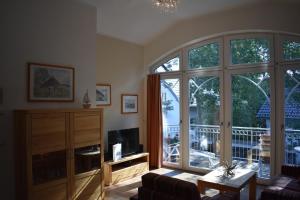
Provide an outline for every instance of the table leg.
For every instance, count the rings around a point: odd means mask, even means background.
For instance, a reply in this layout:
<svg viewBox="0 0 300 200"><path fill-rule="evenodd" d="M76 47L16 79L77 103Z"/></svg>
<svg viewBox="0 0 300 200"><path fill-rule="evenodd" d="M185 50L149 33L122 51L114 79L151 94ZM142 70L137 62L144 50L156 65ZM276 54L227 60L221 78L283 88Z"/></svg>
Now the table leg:
<svg viewBox="0 0 300 200"><path fill-rule="evenodd" d="M256 174L253 176L252 176L249 182L249 200L255 200L256 198Z"/></svg>
<svg viewBox="0 0 300 200"><path fill-rule="evenodd" d="M205 189L204 184L200 181L198 181L198 189L201 194L205 194Z"/></svg>

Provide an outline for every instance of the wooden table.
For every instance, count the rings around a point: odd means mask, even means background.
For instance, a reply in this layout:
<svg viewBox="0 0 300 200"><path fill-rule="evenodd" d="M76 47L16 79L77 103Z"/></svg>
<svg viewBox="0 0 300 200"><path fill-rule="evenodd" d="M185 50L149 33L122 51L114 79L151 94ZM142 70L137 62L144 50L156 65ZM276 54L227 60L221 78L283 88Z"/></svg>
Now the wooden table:
<svg viewBox="0 0 300 200"><path fill-rule="evenodd" d="M223 167L219 167L202 177L198 179L198 188L200 192L200 193L204 194L205 192L205 188L211 188L216 189L221 191L219 192L229 191L236 192L240 193L240 191L245 185L249 184L249 200L255 200L256 198L256 172L247 167L239 168L234 169L235 175L232 177L227 177L223 176L223 172L224 168Z"/></svg>

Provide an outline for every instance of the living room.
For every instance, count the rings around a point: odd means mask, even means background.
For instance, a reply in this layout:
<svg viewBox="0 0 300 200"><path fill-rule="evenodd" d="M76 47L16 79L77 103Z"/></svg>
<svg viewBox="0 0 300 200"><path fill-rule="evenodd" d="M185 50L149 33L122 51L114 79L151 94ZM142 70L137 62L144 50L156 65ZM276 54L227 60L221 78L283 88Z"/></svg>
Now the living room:
<svg viewBox="0 0 300 200"><path fill-rule="evenodd" d="M291 67L297 75L299 56L288 61L282 60L280 44L287 38L295 43L297 49L295 55L299 55L299 39L300 29L298 25L300 3L296 1L271 0L217 1L180 1L177 10L170 13L165 13L153 6L152 1L83 1L42 1L33 0L21 2L5 0L1 6L1 32L0 105L1 114L0 119L1 127L0 144L2 163L0 188L3 199L15 199L16 195L15 191L14 124L14 110L23 109L65 109L82 108L83 99L87 91L92 107L96 107L96 84L110 85L110 105L97 107L103 108L103 141L107 140L108 131L139 127L139 143L143 145L145 152L152 152L148 149L147 112L147 74L159 74L161 79L166 81L169 91L174 79L180 81L179 91L172 91L180 103L176 105L168 99L161 98L170 115L175 107L182 108L176 113L177 126L173 130L180 128L180 134L163 137L161 148L167 144L182 156L170 153L163 155L162 166L199 173L203 173L213 169L209 168L221 160L231 160L239 157L250 162L247 156L251 155L251 162L260 163L261 159L255 159L257 143L249 144L252 149L238 156L241 149L233 151L232 132L244 134L246 125L236 124L229 119L242 119L232 113L231 96L232 91L229 84L233 84L231 76L255 72L262 75L269 84L262 84L264 92L245 98L240 104L247 104L246 100L254 99L265 94L269 98L262 98L255 111L254 118L259 119L255 126L251 118L244 119L252 122L246 127L261 128L260 132L271 132L271 156L260 166L266 166L267 179L280 174L282 163L286 163L285 140L280 133L285 123L284 106L284 98L279 94L285 94L282 73L277 66ZM48 101L44 102L32 101L28 98L28 63L41 63L49 65L73 67L74 71L74 97L71 102ZM246 39L251 38L267 39L267 59L252 66L247 62L235 68L234 63L230 63L229 47L230 41ZM217 98L214 109L206 105L208 113L218 113L218 117L211 115L212 120L196 121L199 125L207 125L208 127L191 126L191 119L196 115L194 111L206 106L198 103L197 94L189 106L190 81L202 83L206 77L219 77L219 84L211 82L212 88L207 87L203 94L213 91L211 97ZM198 68L196 63L194 69L189 71L188 52L208 44L218 44L218 64L207 71ZM200 145L201 151L191 155L192 145L187 142L195 137L198 130L219 125L205 136L222 133L212 146L209 139L201 139L202 143L194 143L193 148ZM137 95L136 112L129 114L122 113L122 95ZM292 164L296 164L296 148L299 144L297 137L289 150L293 151ZM165 63L179 69L174 72L158 70ZM189 159L196 155L200 156L201 163L209 163L208 166L198 166L197 162ZM291 107L292 124L299 124L296 111ZM259 81L247 76L245 77L255 82L257 88ZM254 141L259 141L261 136L255 135ZM178 146L176 141L179 137L182 145ZM250 110L242 110L239 112L246 114ZM168 62L177 57L177 62ZM104 142L104 149L108 148L107 143ZM290 90L299 83L295 82ZM293 91L297 91L297 85Z"/></svg>

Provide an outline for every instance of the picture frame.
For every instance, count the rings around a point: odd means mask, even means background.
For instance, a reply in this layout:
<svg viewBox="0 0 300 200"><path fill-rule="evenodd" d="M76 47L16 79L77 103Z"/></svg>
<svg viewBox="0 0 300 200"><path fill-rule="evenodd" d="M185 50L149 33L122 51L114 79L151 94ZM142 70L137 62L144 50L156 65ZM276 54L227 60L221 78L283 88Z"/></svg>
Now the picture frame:
<svg viewBox="0 0 300 200"><path fill-rule="evenodd" d="M111 104L111 85L109 84L96 84L96 106L110 106Z"/></svg>
<svg viewBox="0 0 300 200"><path fill-rule="evenodd" d="M28 65L28 101L31 102L74 102L75 88L74 89L75 75L75 71L73 67L56 65L48 64L37 63L30 62Z"/></svg>
<svg viewBox="0 0 300 200"><path fill-rule="evenodd" d="M124 114L129 114L138 113L138 95L136 94L121 94L121 113Z"/></svg>

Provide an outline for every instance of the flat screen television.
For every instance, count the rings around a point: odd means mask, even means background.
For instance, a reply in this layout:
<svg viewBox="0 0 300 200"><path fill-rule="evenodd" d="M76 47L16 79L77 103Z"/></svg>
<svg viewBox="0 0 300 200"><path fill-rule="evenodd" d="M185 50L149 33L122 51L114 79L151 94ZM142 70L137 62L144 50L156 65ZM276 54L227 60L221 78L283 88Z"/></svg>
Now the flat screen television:
<svg viewBox="0 0 300 200"><path fill-rule="evenodd" d="M112 147L114 144L121 143L121 153L122 157L127 156L138 153L139 151L139 128L132 128L128 129L114 130L108 131L108 159L112 159Z"/></svg>

